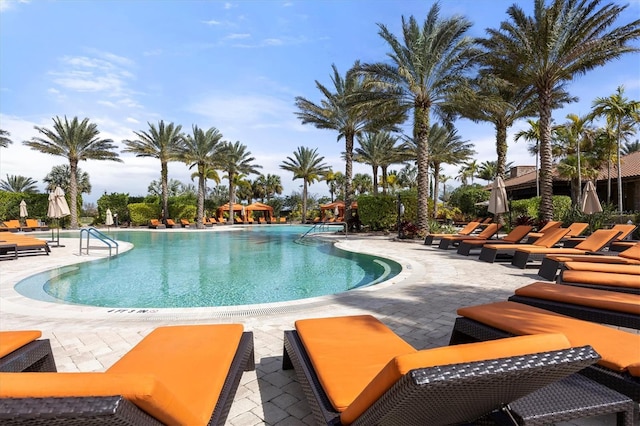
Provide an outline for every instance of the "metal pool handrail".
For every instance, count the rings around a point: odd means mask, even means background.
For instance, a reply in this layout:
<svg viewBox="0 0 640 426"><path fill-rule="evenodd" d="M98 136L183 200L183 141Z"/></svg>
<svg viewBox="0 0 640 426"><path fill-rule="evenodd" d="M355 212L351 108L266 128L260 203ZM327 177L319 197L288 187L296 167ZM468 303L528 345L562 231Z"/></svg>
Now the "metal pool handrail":
<svg viewBox="0 0 640 426"><path fill-rule="evenodd" d="M86 247L86 253L88 256L90 247L89 242L91 235L109 247L109 256L112 256L112 248L115 247L117 256L119 246L117 242L94 227L89 228L83 229L80 230L80 246L79 253L81 256L83 249L83 234L86 233L86 238L87 242Z"/></svg>

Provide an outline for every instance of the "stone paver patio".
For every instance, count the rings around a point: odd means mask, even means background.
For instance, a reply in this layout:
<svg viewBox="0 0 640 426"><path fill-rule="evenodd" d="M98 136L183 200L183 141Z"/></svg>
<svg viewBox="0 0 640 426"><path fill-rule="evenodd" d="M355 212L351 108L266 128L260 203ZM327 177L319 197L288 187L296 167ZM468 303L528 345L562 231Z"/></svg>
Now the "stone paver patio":
<svg viewBox="0 0 640 426"><path fill-rule="evenodd" d="M61 239L65 247L53 248L50 256L35 256L0 262L0 329L38 329L51 341L58 371L104 371L155 327L163 325L203 323L241 323L254 334L256 370L244 374L226 423L235 426L270 425L312 425L313 418L292 370L282 371L283 330L292 329L295 319L360 314L373 314L416 348L427 348L447 345L458 307L506 299L517 288L539 279L534 269L521 270L504 264L479 262L477 256L467 257L423 245L418 241L393 241L391 236L333 236L340 248L391 258L403 265L403 272L391 280L378 285L341 294L297 302L233 308L164 309L153 312L138 310L117 310L56 304L37 301L19 295L14 289L16 283L30 275L52 268L104 257L105 251L95 250L89 255L78 256L78 239ZM602 416L597 418L583 419L562 425L615 425L615 416ZM188 230L159 230L149 232L193 232ZM215 228L196 232L216 232L221 228Z"/></svg>

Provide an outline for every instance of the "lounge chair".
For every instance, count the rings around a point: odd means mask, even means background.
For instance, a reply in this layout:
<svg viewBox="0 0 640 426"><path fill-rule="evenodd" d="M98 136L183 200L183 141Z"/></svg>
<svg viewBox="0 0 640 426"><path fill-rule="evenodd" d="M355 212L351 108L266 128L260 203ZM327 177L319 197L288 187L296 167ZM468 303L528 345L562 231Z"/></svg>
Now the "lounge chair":
<svg viewBox="0 0 640 426"><path fill-rule="evenodd" d="M498 232L502 225L496 224L488 224L484 230L477 234L464 236L445 236L441 237L438 248L446 250L451 246L456 246L462 241L479 239L480 240L487 240L494 236Z"/></svg>
<svg viewBox="0 0 640 426"><path fill-rule="evenodd" d="M285 217L280 217L279 219L279 223L285 223L287 222L287 218Z"/></svg>
<svg viewBox="0 0 640 426"><path fill-rule="evenodd" d="M590 253L586 255L546 255L541 264L538 275L546 279L551 281L556 279L556 275L558 270L564 262L583 262L598 263L621 264L631 264L640 265L640 243L636 243L635 245L615 255L602 255L602 253Z"/></svg>
<svg viewBox="0 0 640 426"><path fill-rule="evenodd" d="M3 222L3 226L10 232L17 232L21 231L21 226L18 220L9 220Z"/></svg>
<svg viewBox="0 0 640 426"><path fill-rule="evenodd" d="M435 241L439 241L443 236L464 235L469 235L476 230L480 226L480 222L474 221L468 223L465 227L460 230L455 234L439 233L434 233L428 234L425 238L424 245L432 245Z"/></svg>
<svg viewBox="0 0 640 426"><path fill-rule="evenodd" d="M613 241L609 246L609 251L614 252L621 252L631 247L640 242L640 240L629 240L627 241Z"/></svg>
<svg viewBox="0 0 640 426"><path fill-rule="evenodd" d="M223 425L243 372L254 369L253 335L238 324L159 327L153 331L105 372L83 373L0 373L0 423L8 421L23 424L34 422L41 424L146 424Z"/></svg>
<svg viewBox="0 0 640 426"><path fill-rule="evenodd" d="M514 295L507 300L529 305L592 322L610 324L622 327L640 329L640 295L628 294L603 290L541 282L535 282L526 286L516 289Z"/></svg>
<svg viewBox="0 0 640 426"><path fill-rule="evenodd" d="M192 225L191 221L190 223L188 219L181 218L183 219L180 219L180 223L181 227L186 228L186 227L190 227Z"/></svg>
<svg viewBox="0 0 640 426"><path fill-rule="evenodd" d="M615 230L609 230L601 229L596 231L573 248L557 247L523 247L515 250L511 264L522 269L526 268L532 261L541 261L547 254L586 254L590 252L599 252L615 239L619 232Z"/></svg>
<svg viewBox="0 0 640 426"><path fill-rule="evenodd" d="M461 240L456 253L468 256L473 249L481 249L485 243L498 244L517 244L523 241L527 234L531 231L532 227L528 225L520 225L516 227L504 237L497 239L476 239L468 240L470 239Z"/></svg>
<svg viewBox="0 0 640 426"><path fill-rule="evenodd" d="M563 238L567 231L567 228L555 228L546 232L543 236L537 239L531 244L494 244L490 243L484 244L479 256L480 260L492 263L498 260L511 260L516 250L525 247L541 247L548 248L552 247L556 244Z"/></svg>
<svg viewBox="0 0 640 426"><path fill-rule="evenodd" d="M634 243L627 240L633 231L634 232L637 226L632 224L617 224L610 228L612 230L617 230L619 233L615 239L609 246L609 250L612 250L612 247L617 247L616 242L625 242L629 246ZM578 236L576 237L565 238L563 241L563 247L573 247L583 241L587 237L583 236ZM620 249L615 251L621 251Z"/></svg>
<svg viewBox="0 0 640 426"><path fill-rule="evenodd" d="M557 221L549 221L536 232L531 232L528 236L527 243L532 243L543 235L548 231L555 229L560 228L563 222Z"/></svg>
<svg viewBox="0 0 640 426"><path fill-rule="evenodd" d="M578 270L562 269L557 279L557 283L576 286L601 289L605 290L636 294L640 294L640 277L636 274L625 273L603 272Z"/></svg>
<svg viewBox="0 0 640 426"><path fill-rule="evenodd" d="M49 230L49 227L45 225L40 225L37 219L26 219L25 222L27 227L31 228L34 230L42 231L46 231Z"/></svg>
<svg viewBox="0 0 640 426"><path fill-rule="evenodd" d="M294 369L314 415L317 424L334 425L346 424L361 425L386 424L411 425L439 425L471 422L502 409L519 418L518 405L541 388L548 400L556 389L554 383L595 362L599 358L590 347L571 348L565 337L558 334L550 335L528 336L531 340L506 340L463 346L416 350L373 316L358 316L297 320L294 330L284 331L283 369Z"/></svg>
<svg viewBox="0 0 640 426"><path fill-rule="evenodd" d="M21 331L0 331L0 372L55 372L56 368L49 339L40 339L42 332L35 330L23 330Z"/></svg>
<svg viewBox="0 0 640 426"><path fill-rule="evenodd" d="M460 308L457 312L460 317L456 319L451 337L451 344L464 343L497 339L517 335L527 335L545 333L561 333L567 337L572 346L591 345L602 358L597 364L586 368L581 373L604 385L632 398L636 402L640 401L640 334L623 331L608 326L572 318L539 308L509 301L502 301L482 305Z"/></svg>
<svg viewBox="0 0 640 426"><path fill-rule="evenodd" d="M177 227L177 225L173 219L166 219L165 224L167 228L170 228Z"/></svg>
<svg viewBox="0 0 640 426"><path fill-rule="evenodd" d="M0 255L6 255L5 251L15 251L15 257L25 255L33 255L44 254L49 255L51 250L47 242L34 237L20 234L7 234L0 237L0 244L5 245L5 248L0 248Z"/></svg>
<svg viewBox="0 0 640 426"><path fill-rule="evenodd" d="M149 228L156 229L163 229L167 227L163 224L157 219L150 219L149 224Z"/></svg>

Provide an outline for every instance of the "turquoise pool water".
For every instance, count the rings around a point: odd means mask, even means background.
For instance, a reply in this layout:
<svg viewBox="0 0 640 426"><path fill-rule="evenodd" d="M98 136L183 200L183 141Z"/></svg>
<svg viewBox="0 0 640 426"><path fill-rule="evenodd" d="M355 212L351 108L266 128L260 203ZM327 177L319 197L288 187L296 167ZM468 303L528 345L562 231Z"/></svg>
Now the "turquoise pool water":
<svg viewBox="0 0 640 426"><path fill-rule="evenodd" d="M342 292L391 278L401 271L400 265L387 259L339 250L329 243L300 244L296 240L309 228L298 226L257 227L227 232L141 232L113 231L108 234L113 238L133 243L135 248L114 258L65 267L32 276L16 284L16 290L23 295L41 300L114 308L161 308L229 306L294 300Z"/></svg>

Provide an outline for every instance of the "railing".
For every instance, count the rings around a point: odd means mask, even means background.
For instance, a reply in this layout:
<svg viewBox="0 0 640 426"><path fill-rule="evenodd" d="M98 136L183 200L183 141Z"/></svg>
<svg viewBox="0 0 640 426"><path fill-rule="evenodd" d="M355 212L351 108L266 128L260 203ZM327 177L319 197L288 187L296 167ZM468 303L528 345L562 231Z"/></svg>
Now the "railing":
<svg viewBox="0 0 640 426"><path fill-rule="evenodd" d="M326 232L330 232L332 227L343 226L345 234L345 239L347 236L347 226L346 222L320 222L317 223L303 234L298 240L304 239L307 235L321 233Z"/></svg>
<svg viewBox="0 0 640 426"><path fill-rule="evenodd" d="M112 257L112 248L115 247L116 255L118 254L118 250L119 246L117 242L97 229L92 227L84 229L80 229L80 245L79 254L82 255L83 251L83 236L86 232L86 253L88 256L90 247L89 241L92 236L103 243L108 247L109 251L109 256Z"/></svg>

